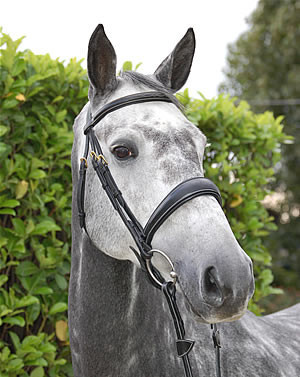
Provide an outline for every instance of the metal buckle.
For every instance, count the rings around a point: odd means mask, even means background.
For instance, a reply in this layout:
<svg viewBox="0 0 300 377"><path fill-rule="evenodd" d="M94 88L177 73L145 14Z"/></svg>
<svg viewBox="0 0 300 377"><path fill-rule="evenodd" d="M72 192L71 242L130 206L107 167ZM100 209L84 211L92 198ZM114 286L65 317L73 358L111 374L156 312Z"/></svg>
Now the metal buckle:
<svg viewBox="0 0 300 377"><path fill-rule="evenodd" d="M86 169L88 167L87 160L85 157L84 157L80 158L81 163L83 160L85 163Z"/></svg>
<svg viewBox="0 0 300 377"><path fill-rule="evenodd" d="M150 254L157 253L164 257L168 263L171 267L171 269L170 276L172 280L172 284L175 285L177 281L177 277L178 277L174 269L174 266L170 258L162 251L158 249L151 249L149 252ZM164 285L155 277L155 276L152 271L151 266L151 259L146 259L146 265L148 272L154 281L161 287Z"/></svg>
<svg viewBox="0 0 300 377"><path fill-rule="evenodd" d="M90 152L91 157L93 157L97 160L100 161L101 159L104 163L104 164L108 165L108 163L104 156L102 154L98 155L93 151Z"/></svg>

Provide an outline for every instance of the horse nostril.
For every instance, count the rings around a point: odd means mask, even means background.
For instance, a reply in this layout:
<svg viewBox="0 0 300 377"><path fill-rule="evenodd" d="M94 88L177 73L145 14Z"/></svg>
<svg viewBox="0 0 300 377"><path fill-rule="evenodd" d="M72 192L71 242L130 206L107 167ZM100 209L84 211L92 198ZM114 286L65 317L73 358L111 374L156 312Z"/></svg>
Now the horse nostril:
<svg viewBox="0 0 300 377"><path fill-rule="evenodd" d="M217 272L214 267L208 267L204 273L204 277L202 281L202 294L205 301L209 304L216 307L221 306L224 300L222 290L218 281Z"/></svg>

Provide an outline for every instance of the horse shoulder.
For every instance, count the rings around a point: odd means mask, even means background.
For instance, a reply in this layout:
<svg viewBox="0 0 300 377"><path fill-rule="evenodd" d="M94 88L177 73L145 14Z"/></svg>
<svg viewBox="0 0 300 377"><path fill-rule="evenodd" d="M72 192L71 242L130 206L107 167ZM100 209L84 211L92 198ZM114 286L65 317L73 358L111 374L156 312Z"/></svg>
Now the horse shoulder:
<svg viewBox="0 0 300 377"><path fill-rule="evenodd" d="M300 340L299 334L300 322L300 304L292 307L267 316L259 317L248 311L241 319L234 322L226 323L222 324L221 329L223 335L222 340L223 346L222 351L224 355L222 359L226 371L225 363L229 369L231 365L239 365L241 375L246 376L270 376L275 377L300 376L300 356L299 352ZM237 370L235 376L239 376Z"/></svg>

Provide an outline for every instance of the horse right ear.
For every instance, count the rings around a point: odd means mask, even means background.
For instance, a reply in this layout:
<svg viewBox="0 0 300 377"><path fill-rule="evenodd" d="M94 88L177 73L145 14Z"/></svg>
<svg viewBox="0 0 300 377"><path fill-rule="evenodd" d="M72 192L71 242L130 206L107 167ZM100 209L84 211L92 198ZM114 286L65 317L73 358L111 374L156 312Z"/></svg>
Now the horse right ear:
<svg viewBox="0 0 300 377"><path fill-rule="evenodd" d="M189 75L191 67L195 49L195 37L193 29L189 28L187 32L184 36L175 47L171 54L162 62L156 70L154 74L157 80L161 82L165 86L170 89L174 92L178 91L185 83Z"/></svg>
<svg viewBox="0 0 300 377"><path fill-rule="evenodd" d="M116 73L116 53L111 43L105 33L103 25L101 24L97 26L90 39L88 49L88 57L87 61L88 75L93 94L98 94L103 95L114 90L117 84Z"/></svg>

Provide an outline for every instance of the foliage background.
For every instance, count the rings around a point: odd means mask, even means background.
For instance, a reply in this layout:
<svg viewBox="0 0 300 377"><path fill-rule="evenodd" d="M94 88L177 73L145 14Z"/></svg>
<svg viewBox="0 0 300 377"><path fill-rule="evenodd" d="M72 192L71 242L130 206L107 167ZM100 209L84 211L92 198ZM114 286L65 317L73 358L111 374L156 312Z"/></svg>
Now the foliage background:
<svg viewBox="0 0 300 377"><path fill-rule="evenodd" d="M258 113L271 110L275 116L284 115L285 132L294 137L293 144L283 145L281 162L276 168L276 180L272 186L277 194L273 199L266 203L269 213L273 215L278 228L266 241L266 245L271 251L273 259L273 264L272 268L276 277L276 284L293 289L300 289L300 281L299 277L300 265L300 178L298 169L300 165L300 54L299 46L300 42L300 0L260 0L256 9L248 19L249 29L229 46L225 72L226 78L219 90L249 101L253 110Z"/></svg>
<svg viewBox="0 0 300 377"><path fill-rule="evenodd" d="M48 55L38 56L29 51L16 52L22 39L13 42L8 35L2 34L1 45L0 87L1 99L0 131L1 135L0 150L0 208L1 220L0 243L1 248L0 277L0 323L1 327L0 356L0 376L26 376L39 377L44 376L46 369L49 376L66 376L71 374L67 336L67 297L68 275L70 270L71 184L70 155L72 143L72 134L71 129L74 118L80 111L87 97L88 84L86 74L78 61L72 60L66 65L56 60L51 60Z"/></svg>
<svg viewBox="0 0 300 377"><path fill-rule="evenodd" d="M0 268L0 377L72 376L70 360L67 326L67 290L70 267L71 174L70 161L73 120L87 100L88 80L78 61L72 59L67 65L48 56L36 56L30 51L17 51L22 39L15 41L3 33L0 42L1 49L0 82L0 162L0 213L1 217L0 244L1 255ZM271 259L269 253L261 240L276 228L271 217L260 202L269 191L266 185L274 176L273 166L280 160L280 143L287 139L282 130L281 118L275 119L270 112L258 115L251 112L247 103L242 101L237 107L233 100L223 96L211 100L190 98L187 90L178 96L185 106L187 115L207 136L209 145L206 151L205 164L206 175L218 185L224 198L224 208L237 239L255 262L256 292L250 308L256 313L260 312L257 302L263 297L279 291L271 287L273 277L270 269ZM131 65L127 62L124 68L131 69Z"/></svg>

